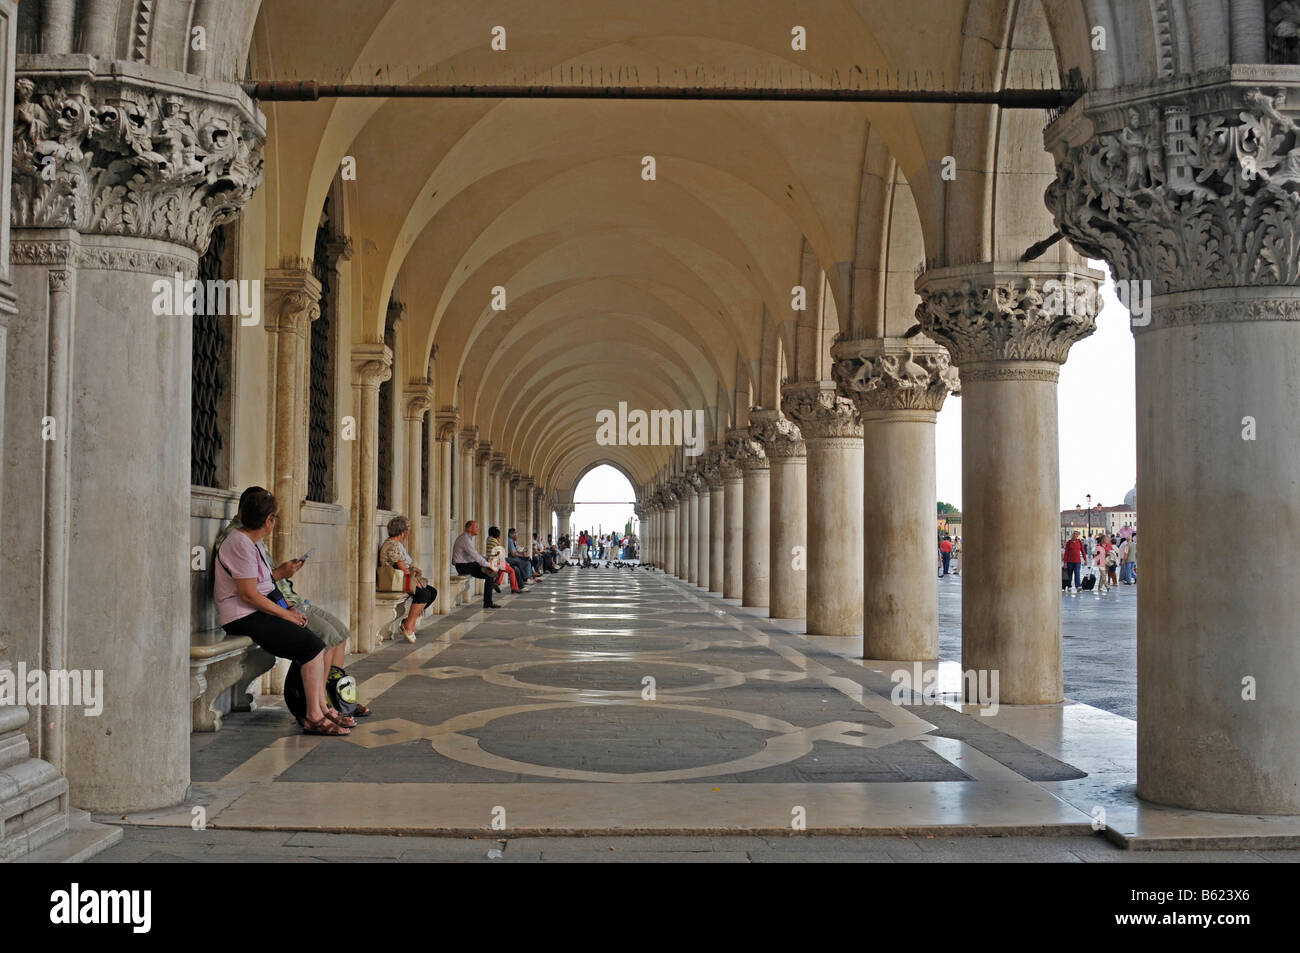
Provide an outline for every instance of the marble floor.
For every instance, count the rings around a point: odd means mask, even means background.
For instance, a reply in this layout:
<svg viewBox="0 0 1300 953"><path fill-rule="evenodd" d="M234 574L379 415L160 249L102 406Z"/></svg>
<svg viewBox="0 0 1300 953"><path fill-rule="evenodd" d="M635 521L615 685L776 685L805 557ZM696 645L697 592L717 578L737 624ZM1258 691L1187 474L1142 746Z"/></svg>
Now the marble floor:
<svg viewBox="0 0 1300 953"><path fill-rule="evenodd" d="M219 733L194 736L191 800L170 810L104 820L148 827L327 834L452 835L511 838L541 835L831 835L923 837L942 833L1096 839L1098 832L1124 847L1268 850L1300 847L1300 818L1261 818L1176 811L1140 804L1134 796L1135 724L1124 716L1076 702L1031 708L960 705L958 662L938 663L938 692L902 691L890 676L906 665L861 659L861 640L804 637L798 623L778 622L653 570L568 569L489 612L470 606L431 621L415 644L391 644L350 666L375 713L346 738L304 737L278 705L229 717Z"/></svg>

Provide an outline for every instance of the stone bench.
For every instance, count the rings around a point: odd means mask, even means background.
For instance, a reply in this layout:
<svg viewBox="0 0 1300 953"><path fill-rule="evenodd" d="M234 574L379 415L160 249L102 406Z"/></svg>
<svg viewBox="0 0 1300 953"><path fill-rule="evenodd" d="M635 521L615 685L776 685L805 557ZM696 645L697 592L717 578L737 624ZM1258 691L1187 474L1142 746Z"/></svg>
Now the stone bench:
<svg viewBox="0 0 1300 953"><path fill-rule="evenodd" d="M227 712L252 710L257 699L251 685L274 666L276 659L247 637L231 637L218 628L194 633L191 641L190 658L192 718L191 731L196 732L211 732L220 730L222 717Z"/></svg>

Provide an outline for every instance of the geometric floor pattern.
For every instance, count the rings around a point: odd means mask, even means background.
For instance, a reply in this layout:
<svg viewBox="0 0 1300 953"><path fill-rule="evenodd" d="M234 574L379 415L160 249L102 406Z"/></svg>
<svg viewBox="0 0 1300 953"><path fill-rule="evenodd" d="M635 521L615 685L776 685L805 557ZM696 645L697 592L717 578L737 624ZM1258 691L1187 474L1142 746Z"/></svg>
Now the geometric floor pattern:
<svg viewBox="0 0 1300 953"><path fill-rule="evenodd" d="M568 569L488 613L473 605L430 620L415 643L391 643L349 666L374 714L345 738L304 737L275 700L259 711L228 716L220 733L192 735L192 788L187 802L166 810L104 819L120 824L220 832L300 832L304 837L355 834L536 836L913 835L968 833L1072 837L1102 832L1115 843L1146 848L1300 847L1300 820L1190 813L1146 804L1135 798L1135 726L1131 720L1086 704L1002 707L996 713L961 704L959 664L939 662L939 697L896 692L890 675L900 664L861 659L861 641L801 635L798 622L777 621L653 570Z"/></svg>

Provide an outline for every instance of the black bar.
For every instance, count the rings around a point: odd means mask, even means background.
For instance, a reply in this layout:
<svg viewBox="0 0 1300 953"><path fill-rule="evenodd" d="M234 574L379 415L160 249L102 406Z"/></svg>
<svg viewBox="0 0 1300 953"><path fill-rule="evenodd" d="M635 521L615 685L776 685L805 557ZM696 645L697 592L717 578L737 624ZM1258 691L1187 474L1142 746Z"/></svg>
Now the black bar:
<svg viewBox="0 0 1300 953"><path fill-rule="evenodd" d="M329 84L312 81L260 81L243 84L249 95L263 102L314 101L333 98L521 99L576 100L844 102L867 103L922 103L968 105L994 105L1008 109L1066 109L1082 95L1078 90L1055 89L952 90L710 87L616 86L592 87L511 85L379 84Z"/></svg>

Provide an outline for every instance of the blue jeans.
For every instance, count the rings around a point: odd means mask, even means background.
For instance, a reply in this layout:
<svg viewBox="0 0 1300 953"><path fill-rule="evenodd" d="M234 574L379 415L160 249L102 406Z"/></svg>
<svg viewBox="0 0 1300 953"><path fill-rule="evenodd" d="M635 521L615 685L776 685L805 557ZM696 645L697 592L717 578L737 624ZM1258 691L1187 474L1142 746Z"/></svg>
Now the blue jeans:
<svg viewBox="0 0 1300 953"><path fill-rule="evenodd" d="M1081 577L1082 563L1070 563L1069 566L1071 573L1071 584L1073 588L1078 589L1081 583Z"/></svg>
<svg viewBox="0 0 1300 953"><path fill-rule="evenodd" d="M951 552L941 552L942 564L942 573L946 576L949 572L949 568L951 557Z"/></svg>

